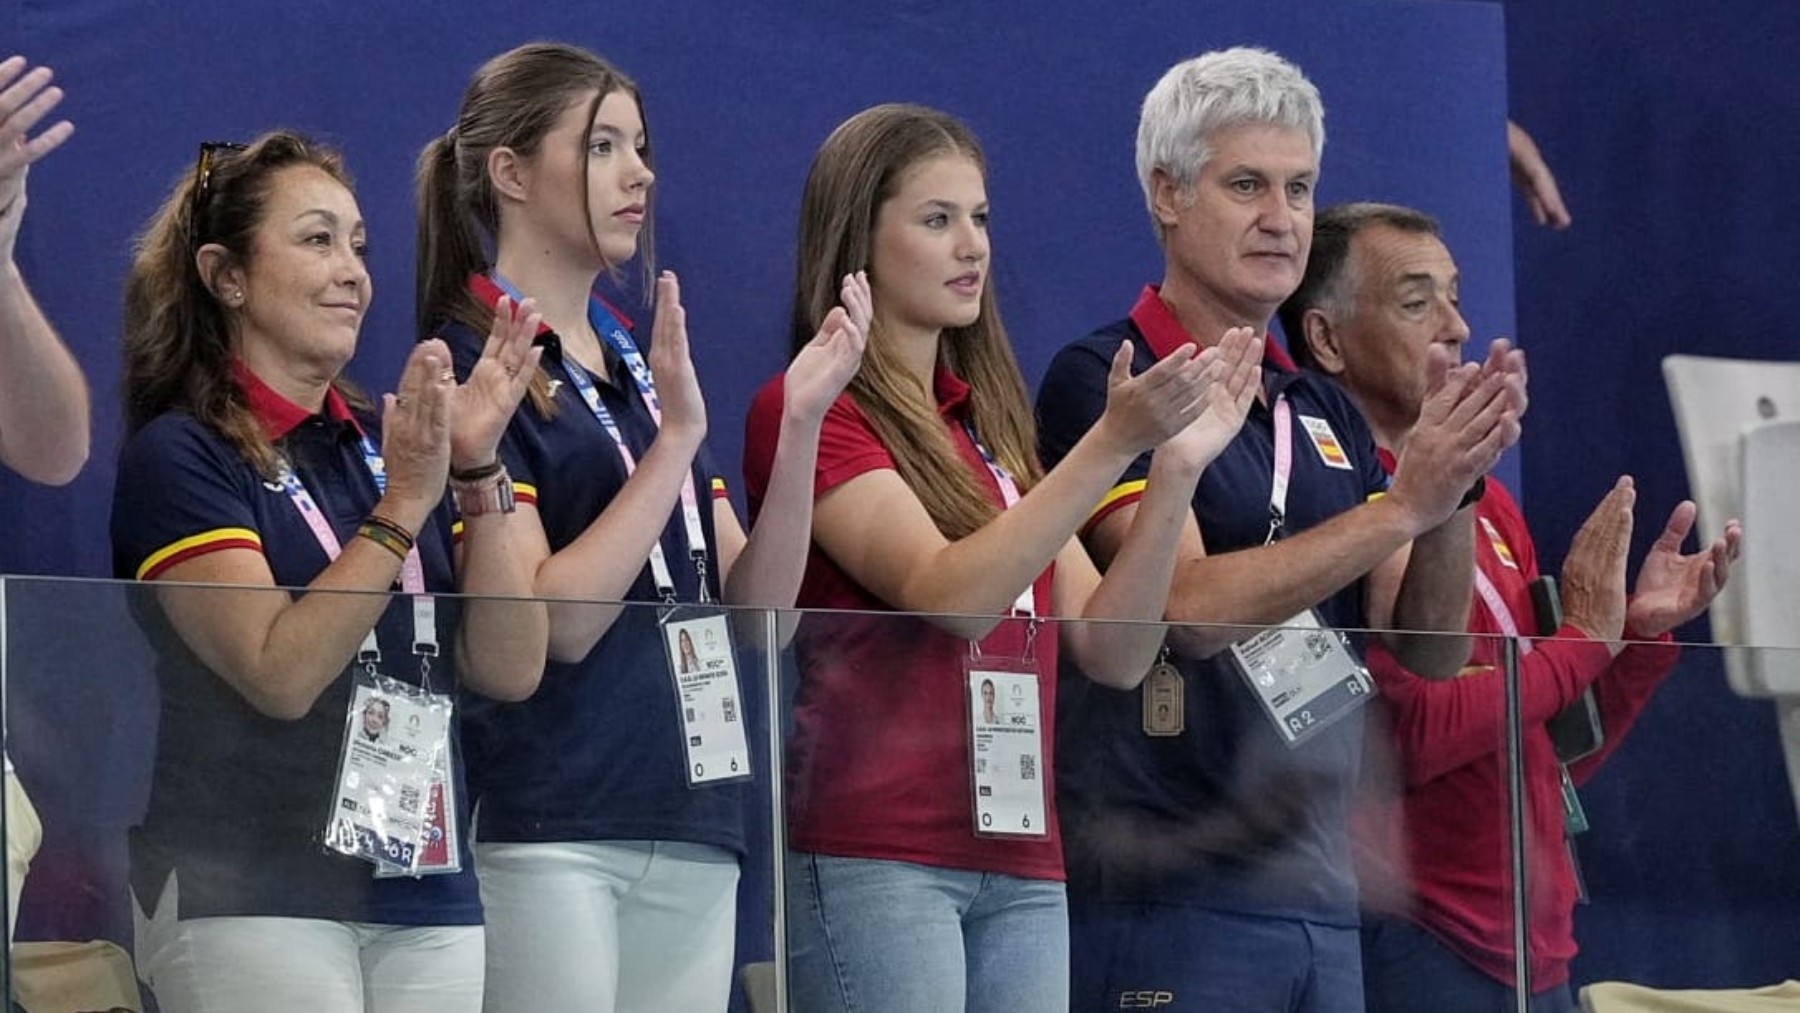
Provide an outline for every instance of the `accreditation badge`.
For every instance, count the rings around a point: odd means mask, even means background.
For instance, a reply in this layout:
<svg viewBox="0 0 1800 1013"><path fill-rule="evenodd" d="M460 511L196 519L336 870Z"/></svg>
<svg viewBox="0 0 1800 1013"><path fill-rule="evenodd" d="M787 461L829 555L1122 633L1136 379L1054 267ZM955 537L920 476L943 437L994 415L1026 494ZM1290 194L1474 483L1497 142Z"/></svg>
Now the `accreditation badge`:
<svg viewBox="0 0 1800 1013"><path fill-rule="evenodd" d="M450 699L367 670L356 671L332 805L324 833L327 848L411 874L420 864L419 846L427 833L429 798L441 764L448 770L449 732L453 708Z"/></svg>
<svg viewBox="0 0 1800 1013"><path fill-rule="evenodd" d="M1144 734L1151 737L1173 737L1181 735L1185 729L1185 685L1181 672L1167 660L1167 652L1165 648L1162 659L1150 669L1141 686L1142 704L1142 726Z"/></svg>
<svg viewBox="0 0 1800 1013"><path fill-rule="evenodd" d="M383 863L377 869L376 878L413 877L461 872L460 836L456 818L458 810L455 779L452 774L451 744L447 743L433 772L433 780L427 793L421 838L415 852L415 865L411 868Z"/></svg>
<svg viewBox="0 0 1800 1013"><path fill-rule="evenodd" d="M1339 632L1324 627L1315 611L1309 608L1288 621L1283 627L1269 629L1230 648L1236 667L1262 705L1280 737L1292 748L1363 705L1372 693L1371 678Z"/></svg>
<svg viewBox="0 0 1800 1013"><path fill-rule="evenodd" d="M684 606L664 614L661 623L669 670L675 688L686 767L687 782L690 787L748 779L752 775L743 710L743 701L726 612Z"/></svg>
<svg viewBox="0 0 1800 1013"><path fill-rule="evenodd" d="M1036 665L1032 659L1005 659L985 656L965 659L964 668L969 706L967 725L970 751L974 828L977 837L1044 837L1048 836L1039 681Z"/></svg>

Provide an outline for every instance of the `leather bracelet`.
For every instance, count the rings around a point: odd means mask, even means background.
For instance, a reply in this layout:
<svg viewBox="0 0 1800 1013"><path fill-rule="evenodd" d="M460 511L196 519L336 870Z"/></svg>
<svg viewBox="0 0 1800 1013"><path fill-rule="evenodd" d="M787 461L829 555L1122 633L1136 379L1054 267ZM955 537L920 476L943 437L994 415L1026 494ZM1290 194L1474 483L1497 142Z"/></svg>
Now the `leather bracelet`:
<svg viewBox="0 0 1800 1013"><path fill-rule="evenodd" d="M467 518L493 513L513 513L516 509L516 500L513 484L505 468L497 464L496 469L483 478L472 481L452 478L450 486L453 499L460 516Z"/></svg>
<svg viewBox="0 0 1800 1013"><path fill-rule="evenodd" d="M413 546L415 539L414 534L402 526L380 514L371 512L365 520L365 524L374 525L389 532L405 545L409 549Z"/></svg>
<svg viewBox="0 0 1800 1013"><path fill-rule="evenodd" d="M453 483L473 483L483 481L501 473L504 469L504 464L497 456L493 461L477 467L466 469L450 468L449 477Z"/></svg>
<svg viewBox="0 0 1800 1013"><path fill-rule="evenodd" d="M1477 478L1465 494L1457 507L1458 511L1469 507L1481 501L1485 494L1486 488L1486 475Z"/></svg>
<svg viewBox="0 0 1800 1013"><path fill-rule="evenodd" d="M397 526L390 523L377 523L375 518L372 517L358 529L357 535L369 540L393 553L398 559L405 560L411 548L411 539L404 536L403 530L396 534Z"/></svg>

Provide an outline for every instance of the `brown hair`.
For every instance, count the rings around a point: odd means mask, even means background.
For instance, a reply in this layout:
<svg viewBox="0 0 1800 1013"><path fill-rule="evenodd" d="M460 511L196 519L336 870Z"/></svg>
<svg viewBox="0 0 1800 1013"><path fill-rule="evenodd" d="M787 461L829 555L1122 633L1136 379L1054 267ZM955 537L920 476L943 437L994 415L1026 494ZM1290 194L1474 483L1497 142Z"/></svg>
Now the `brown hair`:
<svg viewBox="0 0 1800 1013"><path fill-rule="evenodd" d="M890 104L869 108L841 124L824 143L812 162L802 199L792 323L792 353L797 355L837 303L842 276L869 267L874 228L881 206L897 192L909 171L936 155L960 155L969 158L986 177L986 163L978 143L966 126L947 114L918 105ZM897 469L947 539L962 538L987 523L999 512L955 448L936 409L933 391L922 389L882 339L878 324L868 343L863 364L847 388L894 459ZM971 386L971 418L982 441L1025 490L1042 475L1035 453L1035 426L1025 384L999 316L991 280L982 290L979 316L970 326L946 329L940 339L939 363Z"/></svg>
<svg viewBox="0 0 1800 1013"><path fill-rule="evenodd" d="M590 130L603 98L620 90L630 95L642 110L641 96L634 81L595 54L571 45L541 42L524 45L490 59L476 72L463 96L454 128L425 145L417 161L416 182L419 207L417 243L416 324L421 340L448 322L457 322L484 334L490 326L493 311L468 290L468 277L489 269L489 248L499 235L499 207L488 172L488 157L495 148L507 147L524 156L533 155L568 105L586 92L594 92L587 114ZM647 292L654 274L654 234L648 214L639 241ZM546 375L541 368L530 389L532 404L544 415L552 413ZM653 167L646 119L644 163ZM585 215L588 190L582 188Z"/></svg>
<svg viewBox="0 0 1800 1013"><path fill-rule="evenodd" d="M250 265L256 254L254 236L262 221L276 174L303 165L322 170L347 188L354 188L339 153L289 131L271 131L239 151L215 146L203 193L197 172L185 173L137 239L125 289L123 394L128 436L166 412L183 411L222 434L238 452L268 478L275 475L278 457L231 374L233 326L213 289L216 274L203 276L196 255L201 246L217 243L227 251L227 264ZM333 387L358 407L367 408L369 401L342 377L333 380Z"/></svg>

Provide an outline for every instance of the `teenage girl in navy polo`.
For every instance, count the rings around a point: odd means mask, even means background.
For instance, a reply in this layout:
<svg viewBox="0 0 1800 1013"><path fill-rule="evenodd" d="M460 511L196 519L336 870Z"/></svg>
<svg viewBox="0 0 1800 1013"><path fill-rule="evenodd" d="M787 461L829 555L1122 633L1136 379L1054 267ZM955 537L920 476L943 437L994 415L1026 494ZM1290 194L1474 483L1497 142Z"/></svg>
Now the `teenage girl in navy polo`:
<svg viewBox="0 0 1800 1013"><path fill-rule="evenodd" d="M478 856L488 919L488 1008L511 1011L724 1011L734 955L736 889L744 846L742 688L728 669L712 669L696 699L676 695L683 634L703 665L721 661L728 636L724 625L685 625L696 609L672 612L643 602L724 602L778 608L791 606L800 582L811 518L811 480L822 416L859 364L869 310L866 283L844 271L836 288L844 305L825 314L795 362L764 522L746 539L703 442L708 420L692 368L677 279L668 271L654 279L657 307L647 358L622 314L594 294L596 279L643 252L648 275L651 146L636 86L609 64L576 47L534 43L495 57L475 73L452 129L426 147L419 160L421 330L446 338L461 369L479 350L479 323L506 291L531 295L543 309L542 368L503 442L502 455L517 478L526 557L538 595L571 601L551 606L550 664L536 697L471 717L471 771L479 801ZM698 742L723 745L715 754L690 750Z"/></svg>
<svg viewBox="0 0 1800 1013"><path fill-rule="evenodd" d="M828 317L835 289L827 279L866 267L876 306L863 367L826 416L817 470L812 556L799 604L884 615L806 615L795 640L801 679L789 760L789 934L795 1009L822 1011L1011 1011L1068 1009L1068 942L1062 856L1053 801L1053 699L1059 646L1096 681L1134 687L1156 661L1177 533L1201 470L1236 433L1253 392L1260 343L1247 328L1227 332L1217 351L1188 348L1132 378L1128 347L1115 363L1106 414L1072 455L1046 475L1036 461L1032 411L994 301L990 272L985 164L974 136L953 117L912 105L868 109L840 125L816 155L804 190L793 317L797 345ZM1157 448L1145 495L1156 502L1103 579L1073 536L1134 455ZM753 501L769 489L791 393L779 378L760 391L750 416L745 469ZM1143 620L1137 623L1062 624L1036 635L1035 617Z"/></svg>
<svg viewBox="0 0 1800 1013"><path fill-rule="evenodd" d="M131 880L138 911L137 966L165 1011L477 1012L481 1006L482 916L466 839L466 797L448 704L460 684L505 699L530 695L540 677L548 617L536 601L452 603L433 594L528 595L532 586L496 445L538 358L529 341L537 319L504 306L468 382L458 387L441 341L415 347L381 417L342 377L371 297L362 217L338 156L290 133L269 133L248 146L203 145L197 169L175 188L142 235L126 286L124 379L129 437L119 465L111 530L117 574L155 582L136 610L157 651L162 715L149 811L132 839ZM448 475L463 528L453 565ZM365 713L387 717L380 736L367 734ZM392 823L366 817L384 805Z"/></svg>

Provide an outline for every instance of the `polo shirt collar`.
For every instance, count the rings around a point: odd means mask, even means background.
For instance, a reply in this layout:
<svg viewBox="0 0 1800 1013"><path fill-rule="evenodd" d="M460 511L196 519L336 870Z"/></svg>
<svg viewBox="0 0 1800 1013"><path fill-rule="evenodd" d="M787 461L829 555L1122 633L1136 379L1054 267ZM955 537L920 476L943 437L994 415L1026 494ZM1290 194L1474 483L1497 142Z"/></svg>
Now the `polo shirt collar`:
<svg viewBox="0 0 1800 1013"><path fill-rule="evenodd" d="M1204 349L1209 343L1188 334L1172 310L1160 297L1159 285L1147 284L1130 312L1131 321L1144 337L1147 345L1158 360L1166 357L1184 344L1191 342ZM1297 372L1297 367L1284 348L1276 342L1272 334L1266 334L1264 364L1280 372Z"/></svg>
<svg viewBox="0 0 1800 1013"><path fill-rule="evenodd" d="M294 403L272 388L246 366L241 359L233 358L231 362L232 379L244 394L250 409L270 441L281 439L300 425L315 416L314 412ZM360 434L362 429L348 403L333 385L327 388L323 414L327 419L349 423Z"/></svg>
<svg viewBox="0 0 1800 1013"><path fill-rule="evenodd" d="M468 281L469 290L485 305L491 308L495 307L501 298L509 294L487 274L483 273L470 274ZM590 292L590 298L600 303L629 331L635 326L631 318L603 297L597 292ZM540 322L538 336L553 332L547 323Z"/></svg>
<svg viewBox="0 0 1800 1013"><path fill-rule="evenodd" d="M1397 458L1393 452L1383 447L1378 447L1377 452L1380 463L1385 473L1390 476L1394 475L1397 469Z"/></svg>
<svg viewBox="0 0 1800 1013"><path fill-rule="evenodd" d="M940 363L935 368L933 382L935 396L937 400L939 414L946 418L962 414L971 394L972 387Z"/></svg>

